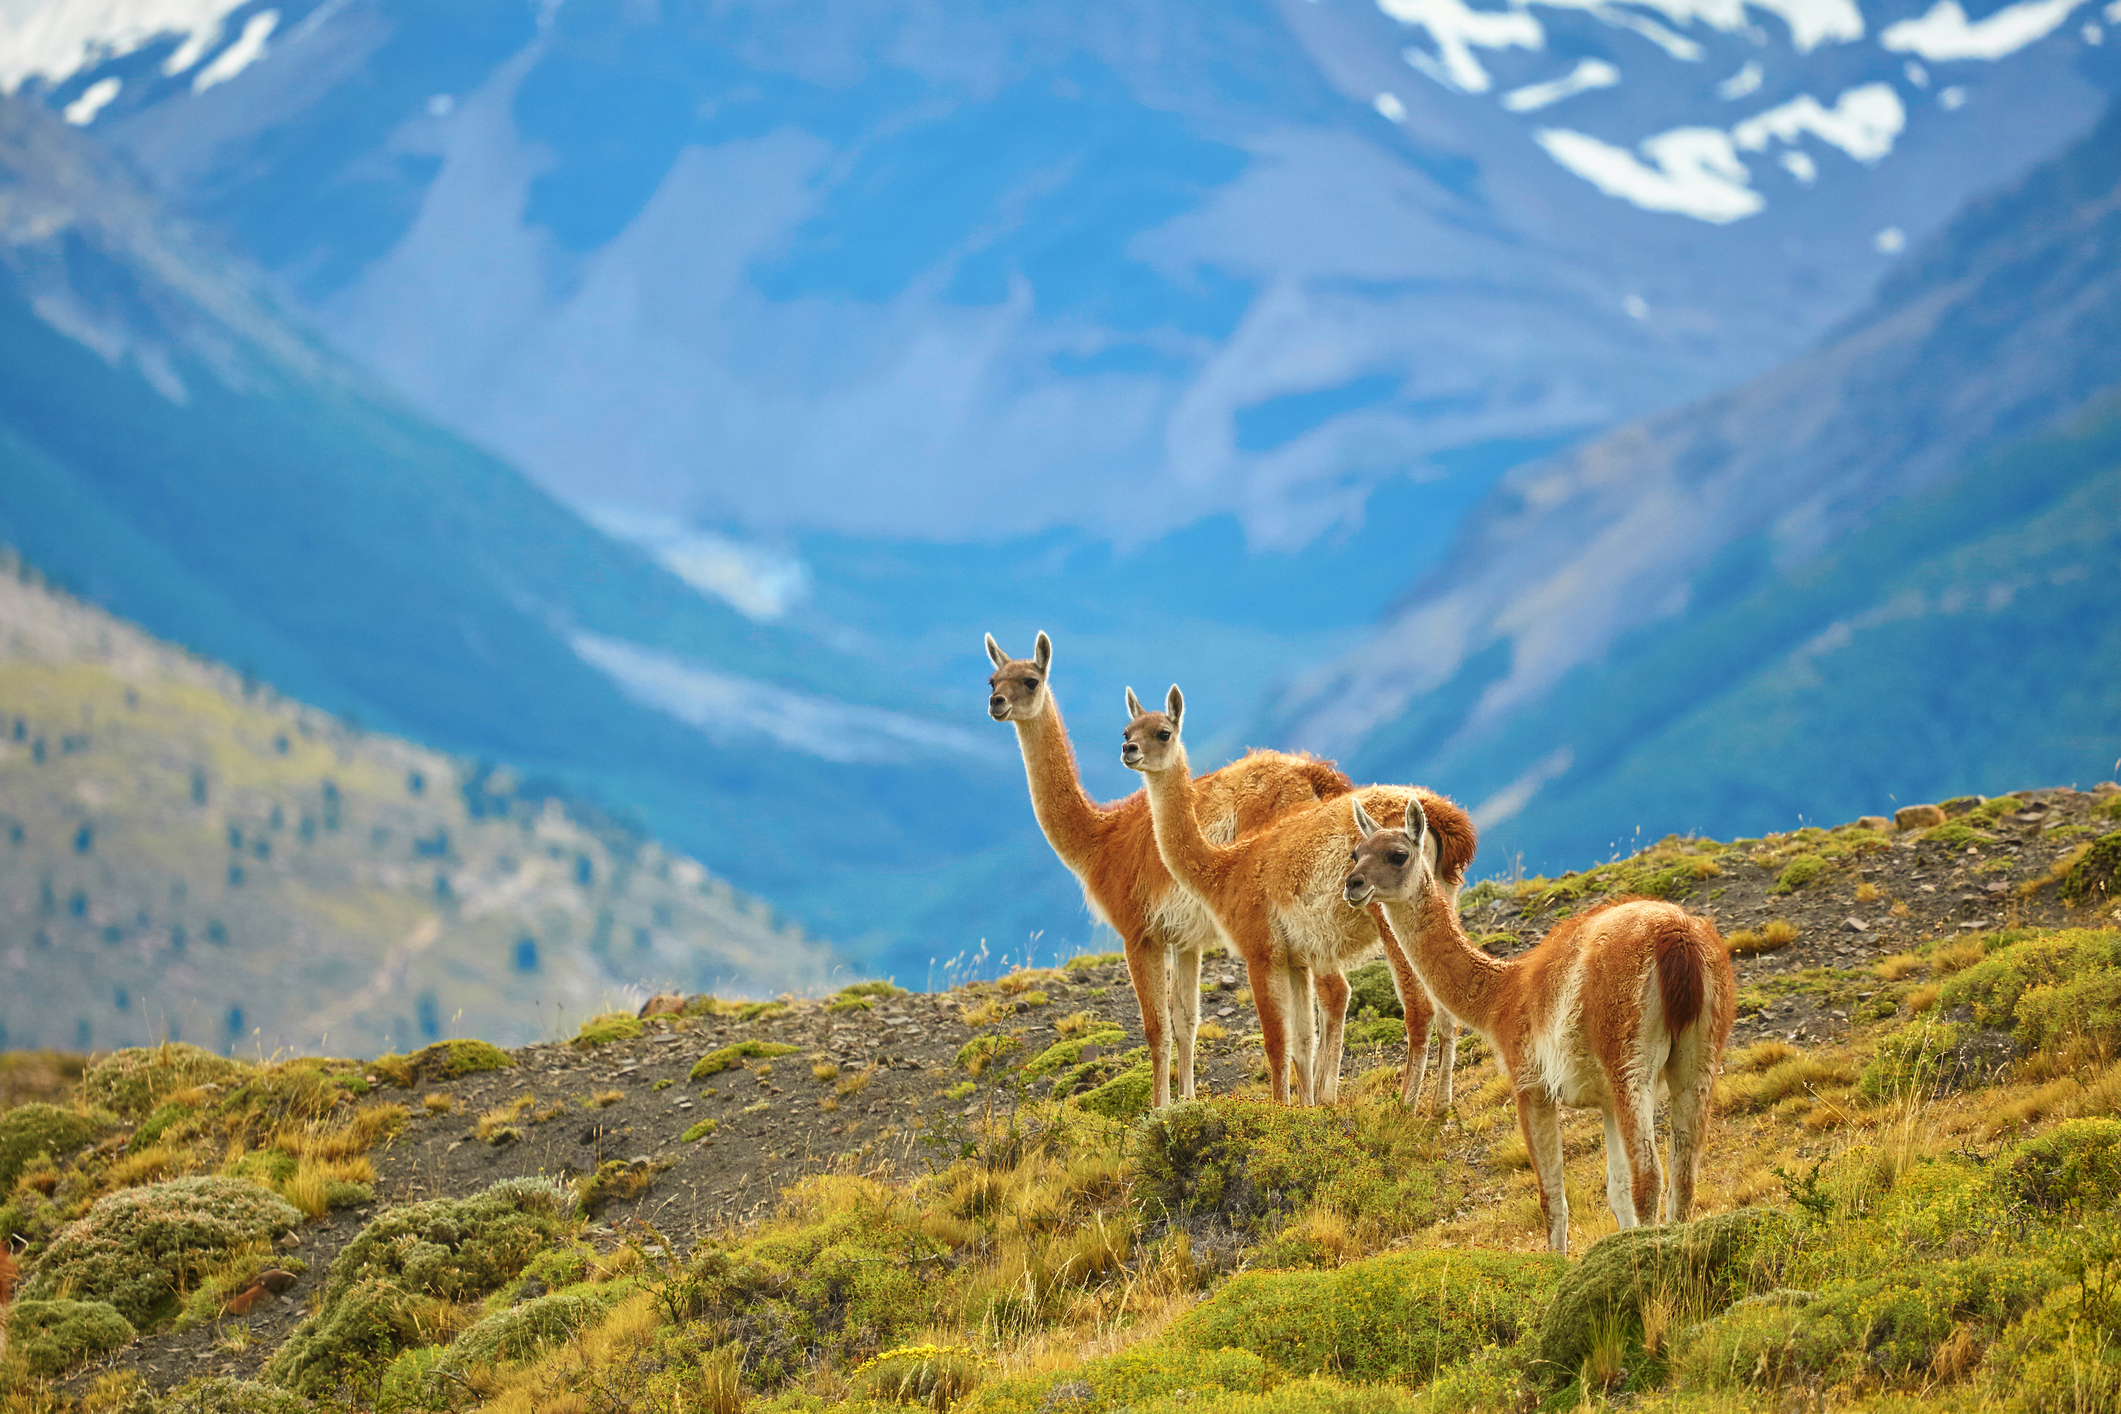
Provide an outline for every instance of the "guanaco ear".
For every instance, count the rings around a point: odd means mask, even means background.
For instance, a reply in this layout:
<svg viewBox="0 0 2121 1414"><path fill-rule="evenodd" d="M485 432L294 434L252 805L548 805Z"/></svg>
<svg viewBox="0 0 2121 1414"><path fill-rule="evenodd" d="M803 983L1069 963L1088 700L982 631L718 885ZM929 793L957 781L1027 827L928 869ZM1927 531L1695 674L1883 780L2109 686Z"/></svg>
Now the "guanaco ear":
<svg viewBox="0 0 2121 1414"><path fill-rule="evenodd" d="M1009 660L992 634L988 632L985 636L985 648L990 659L997 668L1004 666Z"/></svg>
<svg viewBox="0 0 2121 1414"><path fill-rule="evenodd" d="M1353 809L1354 822L1361 838L1366 840L1379 831L1381 827L1368 814L1364 808L1359 796L1351 793L1350 798Z"/></svg>
<svg viewBox="0 0 2121 1414"><path fill-rule="evenodd" d="M1423 845L1427 830L1427 822L1425 810L1418 794L1410 794L1406 810L1405 831L1418 851Z"/></svg>
<svg viewBox="0 0 2121 1414"><path fill-rule="evenodd" d="M1144 714L1144 710L1133 689L1129 686L1126 690L1126 703L1130 722Z"/></svg>
<svg viewBox="0 0 2121 1414"><path fill-rule="evenodd" d="M1168 690L1166 702L1166 714L1169 719L1174 733L1179 733L1184 709L1184 698L1178 686L1174 683Z"/></svg>
<svg viewBox="0 0 2121 1414"><path fill-rule="evenodd" d="M1037 633L1033 657L1033 661L1042 674L1049 668L1052 652L1050 640L1044 630Z"/></svg>

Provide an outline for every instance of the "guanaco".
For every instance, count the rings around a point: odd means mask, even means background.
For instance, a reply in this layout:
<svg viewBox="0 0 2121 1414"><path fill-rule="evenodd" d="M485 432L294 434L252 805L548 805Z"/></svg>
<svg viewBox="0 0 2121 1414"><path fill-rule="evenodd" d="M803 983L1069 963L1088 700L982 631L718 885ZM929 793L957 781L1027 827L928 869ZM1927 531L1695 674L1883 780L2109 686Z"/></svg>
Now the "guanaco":
<svg viewBox="0 0 2121 1414"><path fill-rule="evenodd" d="M1657 1100L1669 1097L1672 1157L1662 1176L1664 1220L1682 1222L1690 1211L1710 1115L1711 1095L1735 1012L1735 983L1726 948L1712 921L1670 903L1642 898L1612 902L1565 920L1525 955L1505 963L1472 945L1436 877L1425 847L1431 827L1419 797L1406 801L1403 829L1382 829L1358 795L1348 807L1362 840L1350 853L1342 896L1353 910L1382 904L1421 979L1439 1003L1485 1039L1512 1084L1521 1134L1533 1162L1551 1250L1566 1252L1569 1225L1557 1107L1597 1107L1604 1115L1608 1202L1622 1230L1656 1218L1660 1171L1654 1128Z"/></svg>
<svg viewBox="0 0 2121 1414"><path fill-rule="evenodd" d="M1168 871L1208 910L1228 945L1247 965L1275 1101L1287 1103L1293 1092L1298 1104L1337 1100L1347 993L1345 971L1383 944L1406 1019L1408 1054L1401 1085L1402 1103L1413 1104L1426 1070L1428 1037L1435 1007L1382 914L1351 914L1340 905L1342 864L1356 836L1346 805L1323 800L1288 810L1263 827L1229 840L1212 839L1203 825L1201 793L1190 772L1181 733L1185 703L1179 687L1170 687L1163 712L1145 711L1130 687L1126 697L1130 720L1123 737L1122 763L1144 774L1158 851ZM1440 877L1461 886L1476 845L1475 826L1460 808L1441 796L1394 786L1370 786L1353 793L1377 809L1400 810L1419 793L1438 823L1429 843ZM1438 1107L1448 1107L1455 1061L1455 1024L1445 1018ZM1317 1032L1312 1001L1314 988L1325 1016L1323 1037Z"/></svg>
<svg viewBox="0 0 2121 1414"><path fill-rule="evenodd" d="M1172 881L1158 854L1147 800L1142 791L1101 806L1082 787L1070 740L1050 685L1051 641L1042 631L1029 659L1011 659L988 634L984 645L995 670L989 680L989 713L997 721L1012 722L1017 731L1035 816L1055 854L1081 883L1090 912L1120 935L1152 1062L1155 1106L1194 1096L1194 1055L1199 1016L1201 959L1218 938L1212 917ZM1344 795L1353 785L1332 763L1301 755L1256 751L1198 780L1204 828L1224 839L1255 828L1289 809Z"/></svg>

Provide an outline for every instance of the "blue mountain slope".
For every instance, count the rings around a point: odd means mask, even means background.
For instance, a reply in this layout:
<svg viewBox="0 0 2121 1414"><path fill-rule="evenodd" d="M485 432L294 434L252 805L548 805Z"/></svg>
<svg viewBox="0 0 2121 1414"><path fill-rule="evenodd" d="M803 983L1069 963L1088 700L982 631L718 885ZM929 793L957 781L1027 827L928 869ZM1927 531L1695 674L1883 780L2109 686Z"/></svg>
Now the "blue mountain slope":
<svg viewBox="0 0 2121 1414"><path fill-rule="evenodd" d="M1527 868L1556 868L1612 848L1614 828L1747 833L1788 826L1799 808L1839 818L1917 799L2038 779L2086 783L2112 775L2121 747L2121 608L2112 573L2121 524L2121 107L2061 158L1971 209L1822 350L1756 384L1511 475L1449 559L1367 641L1305 690L1295 732L1354 732L1360 774L1430 781L1479 807L1497 861L1522 853ZM1556 547L1546 573L1501 585L1484 606L1469 582L1495 545ZM1636 526L1677 515L1693 538L1642 542ZM1635 467L1624 506L1604 497L1603 468ZM1581 632L1560 642L1554 625L1573 619Z"/></svg>
<svg viewBox="0 0 2121 1414"><path fill-rule="evenodd" d="M494 458L426 422L277 318L229 260L157 213L96 150L36 110L0 101L0 169L12 222L0 272L0 538L101 606L328 709L468 755L495 758L638 814L649 827L794 910L815 930L871 947L895 930L876 910L871 873L917 877L991 837L965 803L1015 801L1015 764L999 743L937 725L924 693L802 634L752 622L588 526ZM797 846L820 817L835 824L835 867L821 870ZM689 718L665 710L689 692Z"/></svg>

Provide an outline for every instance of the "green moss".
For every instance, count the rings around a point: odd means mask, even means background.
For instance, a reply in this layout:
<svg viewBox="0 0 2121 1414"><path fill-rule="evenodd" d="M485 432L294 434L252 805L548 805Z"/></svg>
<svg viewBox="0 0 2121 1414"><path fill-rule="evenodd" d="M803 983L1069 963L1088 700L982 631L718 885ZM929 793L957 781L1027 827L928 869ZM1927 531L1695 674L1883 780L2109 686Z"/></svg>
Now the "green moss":
<svg viewBox="0 0 2121 1414"><path fill-rule="evenodd" d="M483 1040L453 1039L432 1044L409 1056L384 1056L370 1063L372 1071L402 1088L408 1088L422 1081L444 1081L474 1073L511 1068L516 1063L508 1053Z"/></svg>
<svg viewBox="0 0 2121 1414"><path fill-rule="evenodd" d="M784 1014L789 1010L785 1004L777 1001L743 1003L738 1006L735 1013L736 1019L743 1022L751 1022Z"/></svg>
<svg viewBox="0 0 2121 1414"><path fill-rule="evenodd" d="M196 1286L204 1273L234 1252L298 1227L303 1215L276 1195L253 1184L230 1178L208 1176L181 1179L112 1193L98 1200L81 1221L68 1226L50 1245L22 1289L25 1299L51 1299L63 1295L109 1303L137 1329L146 1330L175 1313L182 1296Z"/></svg>
<svg viewBox="0 0 2121 1414"><path fill-rule="evenodd" d="M838 997L854 997L861 996L885 998L907 995L906 990L884 980L869 980L850 984L841 988L834 995Z"/></svg>
<svg viewBox="0 0 2121 1414"><path fill-rule="evenodd" d="M1826 861L1817 854L1802 854L1789 861L1782 871L1770 892L1776 894L1787 894L1810 883L1827 869Z"/></svg>
<svg viewBox="0 0 2121 1414"><path fill-rule="evenodd" d="M138 1120L147 1117L172 1093L206 1085L223 1085L249 1070L249 1066L187 1043L169 1043L158 1046L121 1049L91 1064L83 1074L82 1089L90 1103L108 1109L125 1119Z"/></svg>
<svg viewBox="0 0 2121 1414"><path fill-rule="evenodd" d="M1555 1255L1468 1251L1407 1253L1360 1261L1327 1273L1257 1272L1241 1274L1178 1323L1170 1339L1199 1351L1235 1347L1252 1351L1278 1369L1300 1374L1325 1374L1358 1381L1394 1380L1417 1384L1490 1344L1510 1345L1531 1332L1568 1262Z"/></svg>
<svg viewBox="0 0 2121 1414"><path fill-rule="evenodd" d="M1069 1103L1086 1112L1121 1121L1129 1121L1149 1112L1154 1095L1154 1081L1152 1069L1145 1064L1126 1069L1112 1079L1071 1099Z"/></svg>
<svg viewBox="0 0 2121 1414"><path fill-rule="evenodd" d="M747 1058L771 1059L795 1053L799 1048L789 1044L748 1039L713 1051L701 1057L689 1073L689 1079L695 1081L739 1066Z"/></svg>
<svg viewBox="0 0 2121 1414"><path fill-rule="evenodd" d="M2067 1120L2044 1135L2018 1146L2004 1166L2002 1182L2005 1189L2021 1201L2049 1210L2106 1208L2121 1197L2121 1120L2101 1117Z"/></svg>
<svg viewBox="0 0 2121 1414"><path fill-rule="evenodd" d="M1561 1280L1543 1317L1535 1348L1537 1367L1545 1383L1560 1384L1575 1376L1601 1332L1617 1331L1640 1338L1644 1305L1659 1299L1675 1302L1681 1310L1704 1315L1719 1311L1741 1297L1779 1284L1780 1267L1793 1233L1793 1221L1782 1212L1741 1210L1683 1224L1635 1228L1608 1236L1593 1246Z"/></svg>
<svg viewBox="0 0 2121 1414"><path fill-rule="evenodd" d="M31 1161L41 1155L57 1159L73 1153L110 1127L110 1117L85 1114L39 1102L20 1105L0 1113L0 1195L11 1190L18 1175Z"/></svg>
<svg viewBox="0 0 2121 1414"><path fill-rule="evenodd" d="M1103 953L1080 954L1073 957L1064 965L1067 970L1083 970L1122 963L1126 960L1122 952L1101 952Z"/></svg>
<svg viewBox="0 0 2121 1414"><path fill-rule="evenodd" d="M630 1012L605 1013L585 1021L571 1044L580 1050L638 1038L644 1031L641 1021Z"/></svg>
<svg viewBox="0 0 2121 1414"><path fill-rule="evenodd" d="M828 1005L827 1010L833 1013L845 1013L857 1011L867 1012L874 1009L875 999L865 995L835 997Z"/></svg>
<svg viewBox="0 0 2121 1414"><path fill-rule="evenodd" d="M719 1128L719 1121L710 1115L701 1119L690 1126L681 1134L681 1143L693 1143L711 1136Z"/></svg>
<svg viewBox="0 0 2121 1414"><path fill-rule="evenodd" d="M110 1303L93 1300L23 1298L6 1309L6 1347L11 1354L20 1356L30 1374L47 1379L131 1343L138 1335L133 1325Z"/></svg>
<svg viewBox="0 0 2121 1414"><path fill-rule="evenodd" d="M1012 1378L987 1384L956 1408L963 1414L1113 1414L1150 1408L1153 1402L1184 1395L1191 1408L1212 1408L1210 1401L1221 1395L1256 1395L1264 1393L1271 1379L1265 1362L1247 1350L1196 1351L1158 1342L1113 1356L1087 1361L1075 1369Z"/></svg>
<svg viewBox="0 0 2121 1414"><path fill-rule="evenodd" d="M435 1199L388 1210L354 1237L331 1264L320 1310L297 1327L270 1361L266 1376L274 1382L309 1395L328 1391L349 1371L386 1362L400 1350L424 1343L436 1302L462 1302L501 1288L566 1233L572 1223L575 1199L562 1185L543 1180L515 1178L463 1199Z"/></svg>
<svg viewBox="0 0 2121 1414"><path fill-rule="evenodd" d="M1957 849L1979 841L1986 841L1992 837L1960 821L1950 821L1945 824L1932 827L1923 833L1922 840L1939 843Z"/></svg>
<svg viewBox="0 0 2121 1414"><path fill-rule="evenodd" d="M2094 841L2062 881L2059 890L2061 897L2074 904L2099 907L2121 896L2121 832L2113 832Z"/></svg>
<svg viewBox="0 0 2121 1414"><path fill-rule="evenodd" d="M1438 1176L1434 1126L1394 1104L1346 1104L1333 1108L1295 1108L1235 1099L1210 1099L1175 1104L1137 1124L1131 1137L1129 1163L1134 1203L1145 1221L1207 1221L1255 1239L1273 1233L1287 1216L1315 1204L1368 1221L1388 1233L1409 1230L1435 1220L1446 1194Z"/></svg>
<svg viewBox="0 0 2121 1414"><path fill-rule="evenodd" d="M1062 1040L1049 1047L1024 1065L1023 1074L1028 1078L1041 1078L1064 1068L1071 1068L1082 1063L1081 1052L1092 1045L1108 1048L1125 1039L1125 1032L1116 1026L1100 1025L1082 1035Z"/></svg>

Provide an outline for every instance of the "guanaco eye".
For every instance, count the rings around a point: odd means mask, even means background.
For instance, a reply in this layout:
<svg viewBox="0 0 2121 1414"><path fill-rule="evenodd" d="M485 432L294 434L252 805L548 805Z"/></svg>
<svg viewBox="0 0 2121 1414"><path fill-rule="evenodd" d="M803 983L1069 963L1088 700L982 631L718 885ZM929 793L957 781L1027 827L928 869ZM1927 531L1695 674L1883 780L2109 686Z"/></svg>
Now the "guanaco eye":
<svg viewBox="0 0 2121 1414"><path fill-rule="evenodd" d="M1172 733L1168 730L1162 730L1158 732L1158 740L1163 741L1168 741Z"/></svg>
<svg viewBox="0 0 2121 1414"><path fill-rule="evenodd" d="M1028 688L1035 689L1039 686L1039 680L1035 678L1024 678L1022 684Z"/></svg>
<svg viewBox="0 0 2121 1414"><path fill-rule="evenodd" d="M1405 865L1408 861L1409 855L1402 851L1393 851L1389 857L1392 864L1396 867Z"/></svg>

